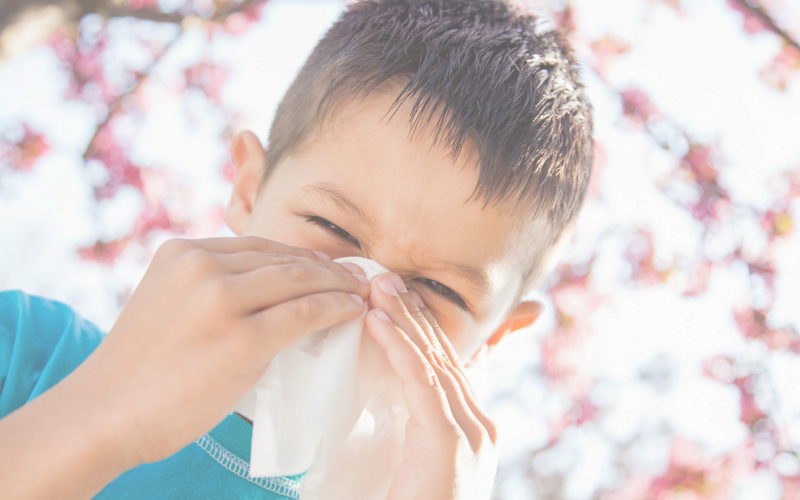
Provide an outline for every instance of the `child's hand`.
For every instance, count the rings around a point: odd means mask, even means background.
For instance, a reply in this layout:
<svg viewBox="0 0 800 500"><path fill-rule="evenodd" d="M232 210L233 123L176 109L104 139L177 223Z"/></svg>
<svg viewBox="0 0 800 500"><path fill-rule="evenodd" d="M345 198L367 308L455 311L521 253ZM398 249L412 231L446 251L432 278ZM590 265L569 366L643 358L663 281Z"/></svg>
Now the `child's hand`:
<svg viewBox="0 0 800 500"><path fill-rule="evenodd" d="M488 499L491 493L497 462L497 432L495 426L482 411L461 368L457 354L416 292L409 293L398 275L386 274L373 278L370 302L374 308L367 317L367 330L384 349L389 362L402 382L404 397L410 416L407 426L403 461L391 485L389 500L452 499Z"/></svg>
<svg viewBox="0 0 800 500"><path fill-rule="evenodd" d="M257 381L277 352L311 333L359 315L370 290L367 279L351 271L361 272L357 266L336 264L315 253L255 237L169 241L162 245L107 337L79 370L104 381L104 407L99 409L118 422L119 431L128 434L126 445L134 462L152 462L172 455L222 420Z"/></svg>
<svg viewBox="0 0 800 500"><path fill-rule="evenodd" d="M308 334L360 315L371 287L356 265L331 263L329 257L255 237L196 240L173 240L162 245L107 337L89 357L68 376L45 393L0 420L0 468L4 499L54 498L75 499L92 497L121 473L144 462L152 462L172 455L222 420L258 380L275 354Z"/></svg>

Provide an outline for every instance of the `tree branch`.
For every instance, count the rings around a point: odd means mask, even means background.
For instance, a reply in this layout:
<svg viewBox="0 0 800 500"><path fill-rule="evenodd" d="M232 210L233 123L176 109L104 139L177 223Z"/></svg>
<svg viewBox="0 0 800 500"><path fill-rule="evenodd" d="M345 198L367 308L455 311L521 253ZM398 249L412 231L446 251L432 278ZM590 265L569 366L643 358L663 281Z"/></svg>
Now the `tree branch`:
<svg viewBox="0 0 800 500"><path fill-rule="evenodd" d="M179 24L190 15L178 13L164 13L154 8L132 9L117 4L112 0L0 0L0 35L9 27L19 22L24 22L24 14L52 5L60 7L64 14L66 23L73 24L89 13L99 13L106 18L121 17L129 17L137 19L159 22ZM229 0L222 8L209 18L202 20L216 22L223 21L232 14L246 10L257 4L267 0L244 0L237 2ZM0 55L3 51L0 46Z"/></svg>
<svg viewBox="0 0 800 500"><path fill-rule="evenodd" d="M154 21L154 22L179 23L188 16L180 14L170 14L150 9L140 9L136 10L114 5L103 9L98 12L106 18L121 17L131 17L136 19Z"/></svg>
<svg viewBox="0 0 800 500"><path fill-rule="evenodd" d="M138 19L160 22L180 23L189 16L181 14L170 14L151 9L142 9L134 10L119 6L114 5L105 8L101 13L108 17L132 17ZM238 3L229 2L225 8L206 19L200 18L206 21L215 22L219 22L224 20L231 15L238 12L244 11L263 0L244 0Z"/></svg>
<svg viewBox="0 0 800 500"><path fill-rule="evenodd" d="M167 44L159 55L155 57L151 65L141 73L129 88L118 96L114 100L109 106L108 112L104 120L98 124L94 134L88 143L83 155L84 160L95 152L94 143L98 134L107 124L119 109L125 97L133 94L137 91L169 49L183 34L183 29L180 34ZM109 17L134 17L138 19L150 20L162 22L174 22L179 23L188 16L158 13L153 11L118 9L116 15L109 14ZM228 8L210 17L207 21L214 22L220 22L232 14L246 10L260 1L265 0L244 0L237 4L230 3ZM176 19L168 21L158 21L166 18L160 16L165 16Z"/></svg>
<svg viewBox="0 0 800 500"><path fill-rule="evenodd" d="M168 51L171 46L181 37L182 32L171 41L165 45L163 50L154 59L151 65L145 70L141 72L131 86L125 91L115 98L109 106L106 116L96 127L95 132L88 143L83 155L84 161L96 151L95 141L99 132L104 128L119 109L125 97L134 94L140 87L158 63Z"/></svg>
<svg viewBox="0 0 800 500"><path fill-rule="evenodd" d="M784 40L788 44L800 50L800 44L787 32L777 25L770 15L760 6L752 6L745 0L732 0L744 10L751 12L755 15L772 31Z"/></svg>

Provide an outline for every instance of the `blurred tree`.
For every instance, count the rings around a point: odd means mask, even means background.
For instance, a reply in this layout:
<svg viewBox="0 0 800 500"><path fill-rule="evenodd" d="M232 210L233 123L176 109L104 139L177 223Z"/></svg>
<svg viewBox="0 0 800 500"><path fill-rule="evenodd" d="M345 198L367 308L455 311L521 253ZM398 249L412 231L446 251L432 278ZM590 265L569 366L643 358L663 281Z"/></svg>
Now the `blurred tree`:
<svg viewBox="0 0 800 500"><path fill-rule="evenodd" d="M621 109L613 133L599 136L586 216L611 211L609 200L630 195L609 189L603 178L614 170L612 151L642 143L666 164L652 179L652 203L661 203L697 231L697 244L689 251L664 252L665 240L676 237L662 220L634 218L579 225L575 248L544 285L555 306L555 327L535 343L538 356L507 382L510 389L493 393L491 408L511 404L531 420L518 396L519 387L544 387L545 438L502 466L495 498L711 499L730 498L738 480L767 470L779 479L784 500L800 499L800 438L789 431L795 416L787 413L770 364L785 358L796 364L800 348L800 335L792 324L774 321L778 257L798 224L793 218L800 196L800 158L770 181L770 203L758 204L734 196L726 177L729 160L718 138L696 133L690 124L664 110L645 87L617 83L609 76L614 65L634 51L638 41L613 30L586 32L580 16L585 4L560 0L518 0L566 31L598 93ZM212 55L214 41L247 33L260 18L264 0L5 0L0 3L0 63L42 44L58 58L68 83L62 99L81 104L92 116L91 134L78 148L95 208L101 213L127 189L141 194L134 220L122 234L98 231L89 243L68 249L85 262L113 271L126 254L145 264L161 233L195 236L214 234L222 224L222 206L210 204L190 214L192 186L184 185L170 164L153 165L135 154L133 143L145 117L153 111L154 89L184 103L188 123L205 123L210 115L224 124L211 132L219 144L226 145L236 116L222 97L230 69ZM715 454L670 428L655 408L641 410L652 424L618 440L602 459L608 464L602 479L591 483L581 477L581 453L604 438L601 424L621 411L612 397L600 397L620 382L588 370L585 355L616 293L631 292L638 297L663 289L690 304L709 297L711 280L722 271L746 274L748 295L727 305L732 327L746 347L745 352L706 355L695 368L721 394L735 394L739 421L747 433L734 450ZM754 39L768 34L780 40L780 48L756 75L765 87L780 95L789 94L800 72L800 22L789 9L791 0L726 0L725 7L741 17L741 31ZM33 124L21 121L0 131L0 177L32 175L39 160L60 147ZM642 391L635 400L656 406L654 395L669 394L675 382L676 361L663 353L644 360L631 385ZM174 48L191 35L199 39L200 54L167 78L155 74ZM666 8L686 17L690 0L640 0L634 3L646 14ZM639 463L654 445L662 454L661 469L653 471ZM234 171L222 156L209 161L221 178L230 180ZM609 254L616 259L613 287L600 278L609 274ZM118 306L125 302L131 287L119 289Z"/></svg>
<svg viewBox="0 0 800 500"><path fill-rule="evenodd" d="M155 0L5 0L0 5L0 48L0 53L4 53L4 47L13 37L4 35L5 30L12 30L15 36L19 36L31 30L36 31L39 35L54 27L54 23L74 30L81 19L88 14L98 14L107 19L115 17L127 17L158 22L179 24L194 16L213 21L223 21L231 14L245 10L266 0L219 0L202 2L160 2ZM25 40L26 44L41 41L38 37L32 37Z"/></svg>

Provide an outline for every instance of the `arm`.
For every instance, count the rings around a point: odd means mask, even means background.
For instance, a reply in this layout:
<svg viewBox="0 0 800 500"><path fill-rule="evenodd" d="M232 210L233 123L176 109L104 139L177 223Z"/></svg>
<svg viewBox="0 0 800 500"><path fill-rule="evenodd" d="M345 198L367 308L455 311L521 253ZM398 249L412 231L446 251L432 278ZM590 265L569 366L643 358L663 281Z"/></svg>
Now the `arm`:
<svg viewBox="0 0 800 500"><path fill-rule="evenodd" d="M75 499L91 497L121 473L140 464L165 459L220 422L255 383L276 353L310 333L358 316L370 291L365 279L316 254L266 240L248 237L199 240L173 240L163 244L105 340L76 370L47 392L0 420L0 480L5 498L52 498Z"/></svg>
<svg viewBox="0 0 800 500"><path fill-rule="evenodd" d="M97 392L97 382L87 378L87 371L81 366L61 382L37 398L0 420L0 481L3 485L4 493L9 499L60 498L90 498L121 473L137 464L133 456L123 453L125 436L114 429L118 418L106 413L107 408L103 406L107 396Z"/></svg>

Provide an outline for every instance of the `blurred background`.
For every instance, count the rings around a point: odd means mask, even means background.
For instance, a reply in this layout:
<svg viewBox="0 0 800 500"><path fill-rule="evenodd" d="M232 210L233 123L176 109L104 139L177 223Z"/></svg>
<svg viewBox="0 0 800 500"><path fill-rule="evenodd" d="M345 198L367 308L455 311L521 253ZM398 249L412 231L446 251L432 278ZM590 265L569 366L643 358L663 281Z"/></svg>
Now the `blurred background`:
<svg viewBox="0 0 800 500"><path fill-rule="evenodd" d="M800 499L800 231L800 2L793 0L518 0L519 5L567 31L583 67L584 80L595 109L596 159L588 199L565 259L537 293L548 305L544 318L493 350L478 381L488 410L504 431L503 453L494 494L495 499ZM233 171L227 151L233 133L248 128L265 140L274 109L309 51L346 5L336 0L3 0L0 4L0 289L20 289L66 302L107 330L145 270L154 250L168 237L230 235L222 220Z"/></svg>

